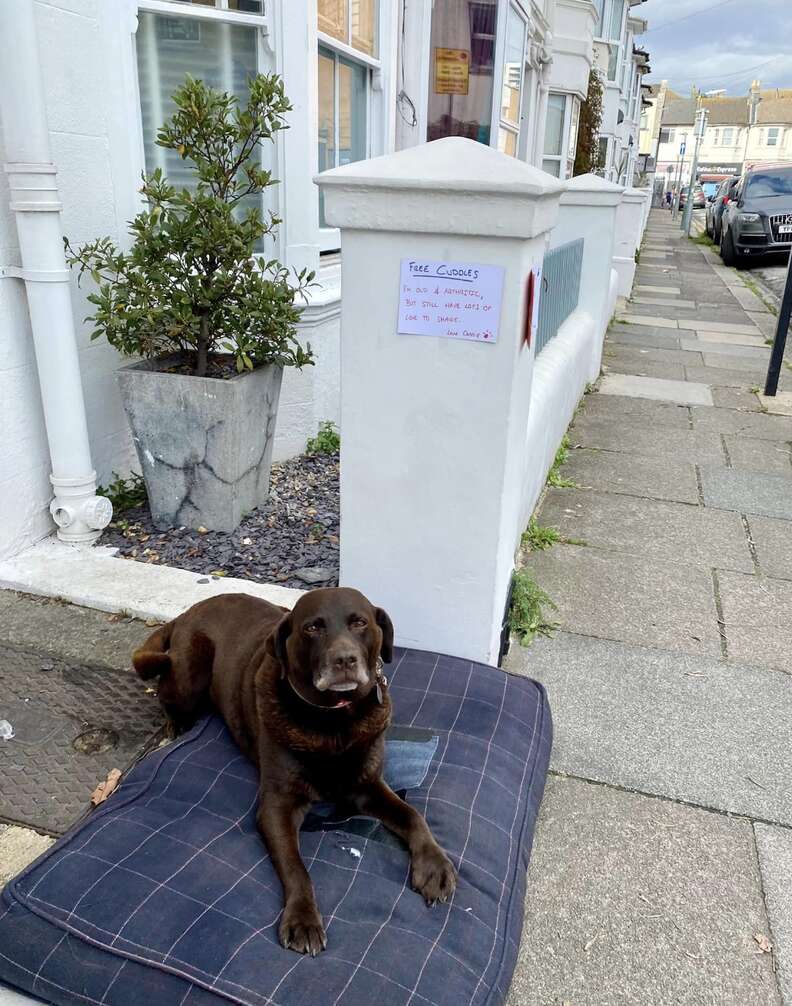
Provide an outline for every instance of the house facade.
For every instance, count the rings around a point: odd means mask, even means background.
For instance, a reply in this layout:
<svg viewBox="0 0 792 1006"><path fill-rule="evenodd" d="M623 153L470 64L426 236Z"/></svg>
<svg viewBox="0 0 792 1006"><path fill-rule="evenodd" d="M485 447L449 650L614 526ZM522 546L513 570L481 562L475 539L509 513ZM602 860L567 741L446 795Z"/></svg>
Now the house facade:
<svg viewBox="0 0 792 1006"><path fill-rule="evenodd" d="M572 176L579 114L592 66L599 66L607 79L603 174L611 180L632 183L644 55L635 52L634 39L646 25L633 14L639 0L192 0L18 0L33 9L39 75L62 230L73 245L104 235L128 246L127 224L141 207L141 173L161 166L174 182L186 181L181 159L155 145L156 130L172 110L171 95L187 73L245 98L246 80L257 72L281 73L293 107L288 128L261 157L281 183L267 192L264 207L283 219L272 250L288 267L315 269L319 283L301 319L300 334L314 349L317 365L284 376L274 457L280 459L299 454L321 420L339 420L340 237L327 223L314 176L320 171L447 136L467 136L566 179ZM0 379L0 506L8 517L0 532L0 557L16 553L50 532L52 422L46 423L26 293L8 173L0 173L0 342L7 349ZM99 484L138 465L113 375L122 359L104 340L92 341L87 293L71 278L70 303L91 459ZM25 96L8 87L0 98L0 112L6 118L24 115ZM10 160L0 127L0 162Z"/></svg>
<svg viewBox="0 0 792 1006"><path fill-rule="evenodd" d="M666 99L662 111L662 128L658 150L657 175L669 184L681 175L683 185L689 181L695 143L694 125L697 109L701 107L707 111L707 125L700 145L698 170L700 174L737 174L754 165L792 162L792 90L762 89L759 81L754 81L748 95L741 97L696 95L689 98Z"/></svg>

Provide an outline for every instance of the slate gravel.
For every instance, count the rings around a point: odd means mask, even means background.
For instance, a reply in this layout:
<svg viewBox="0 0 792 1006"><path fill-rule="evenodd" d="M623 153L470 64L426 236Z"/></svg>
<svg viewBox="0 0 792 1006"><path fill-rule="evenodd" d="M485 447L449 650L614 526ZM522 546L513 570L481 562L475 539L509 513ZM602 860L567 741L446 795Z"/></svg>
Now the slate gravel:
<svg viewBox="0 0 792 1006"><path fill-rule="evenodd" d="M119 548L121 556L138 561L175 566L209 576L225 575L263 582L273 582L300 589L337 585L339 560L339 455L306 455L272 466L270 498L266 504L249 514L233 533L208 531L204 533L184 527L161 531L154 527L147 507L135 508L118 515L102 536L100 544Z"/></svg>

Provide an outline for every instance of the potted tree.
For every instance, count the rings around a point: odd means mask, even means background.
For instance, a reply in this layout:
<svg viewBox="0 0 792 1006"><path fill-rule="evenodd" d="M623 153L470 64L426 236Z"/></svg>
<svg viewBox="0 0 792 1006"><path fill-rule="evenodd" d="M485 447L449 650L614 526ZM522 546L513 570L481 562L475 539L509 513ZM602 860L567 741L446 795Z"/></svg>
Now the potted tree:
<svg viewBox="0 0 792 1006"><path fill-rule="evenodd" d="M143 359L119 370L118 379L146 485L153 521L161 529L183 525L231 532L249 510L266 501L282 368L313 363L310 345L303 349L295 334L301 309L297 302L315 278L306 269L292 277L280 262L260 254L264 242L281 222L271 214L266 222L255 198L276 181L260 165L260 144L285 127L285 116L291 109L277 75L260 75L251 81L247 106L241 107L236 98L188 77L174 96L175 113L158 132L157 144L175 150L194 167L195 186L177 190L158 169L142 178L147 207L129 226L133 241L129 251L120 251L109 238L100 238L73 250L66 238L67 260L97 285L87 298L94 307L92 339L103 336L123 354Z"/></svg>

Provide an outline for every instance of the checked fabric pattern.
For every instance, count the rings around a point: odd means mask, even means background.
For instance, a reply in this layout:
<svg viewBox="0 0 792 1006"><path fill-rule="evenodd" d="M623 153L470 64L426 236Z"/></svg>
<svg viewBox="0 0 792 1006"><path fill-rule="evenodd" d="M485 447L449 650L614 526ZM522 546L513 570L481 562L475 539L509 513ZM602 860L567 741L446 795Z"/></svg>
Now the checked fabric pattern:
<svg viewBox="0 0 792 1006"><path fill-rule="evenodd" d="M312 877L328 934L328 950L312 960L281 949L275 928L281 908L281 889L255 828L256 775L217 718L207 718L182 739L142 760L109 801L7 887L0 902L0 980L52 1003L115 1006L216 1006L224 1000L251 1006L494 1006L504 1001L516 960L532 834L543 791L552 737L551 718L544 691L536 682L471 662L425 652L399 650L389 672L397 724L425 730L438 739L422 782L405 796L423 814L460 872L453 903L429 909L410 888L408 855L402 847L339 823L330 830L303 830L300 849Z"/></svg>

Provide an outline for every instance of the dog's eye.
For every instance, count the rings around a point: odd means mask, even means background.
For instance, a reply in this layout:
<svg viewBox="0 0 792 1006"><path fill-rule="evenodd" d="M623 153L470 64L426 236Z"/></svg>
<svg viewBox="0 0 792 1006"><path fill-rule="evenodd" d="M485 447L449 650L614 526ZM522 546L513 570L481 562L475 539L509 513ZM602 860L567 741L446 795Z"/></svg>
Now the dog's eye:
<svg viewBox="0 0 792 1006"><path fill-rule="evenodd" d="M304 626L304 632L310 635L314 635L320 632L322 628L322 623L318 622L309 623Z"/></svg>
<svg viewBox="0 0 792 1006"><path fill-rule="evenodd" d="M368 626L368 622L364 617L356 616L352 618L350 623L352 627L359 628L364 628Z"/></svg>

